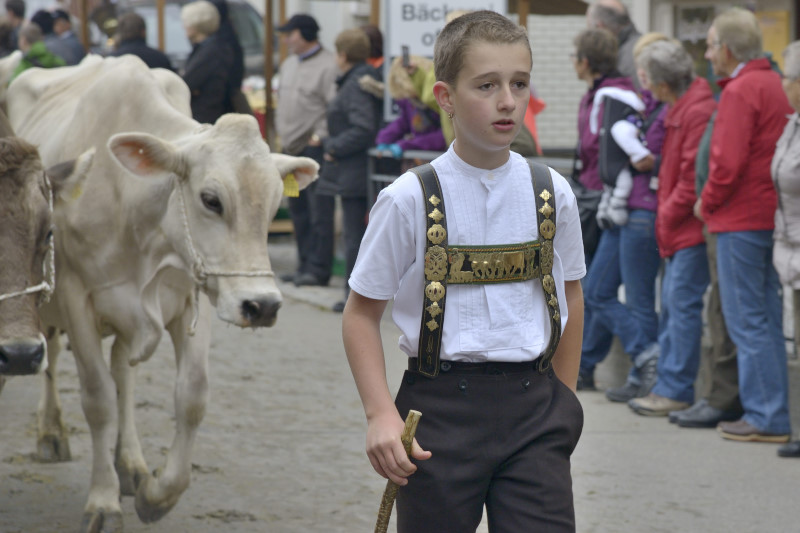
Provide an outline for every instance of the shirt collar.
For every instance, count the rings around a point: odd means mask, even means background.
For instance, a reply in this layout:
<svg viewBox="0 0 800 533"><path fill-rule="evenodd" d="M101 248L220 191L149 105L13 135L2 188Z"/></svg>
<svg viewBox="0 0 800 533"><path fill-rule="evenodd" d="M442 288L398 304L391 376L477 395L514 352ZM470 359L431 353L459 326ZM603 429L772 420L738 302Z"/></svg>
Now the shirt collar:
<svg viewBox="0 0 800 533"><path fill-rule="evenodd" d="M318 44L316 45L306 52L302 54L298 54L298 57L300 61L306 60L315 54L321 49L321 46L322 45Z"/></svg>

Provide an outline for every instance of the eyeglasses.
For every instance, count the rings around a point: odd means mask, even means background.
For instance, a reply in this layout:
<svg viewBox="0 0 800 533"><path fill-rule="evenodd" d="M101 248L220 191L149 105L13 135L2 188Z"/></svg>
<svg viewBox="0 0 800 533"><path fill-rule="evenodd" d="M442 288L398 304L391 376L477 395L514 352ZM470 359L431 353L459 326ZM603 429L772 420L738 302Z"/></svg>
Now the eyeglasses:
<svg viewBox="0 0 800 533"><path fill-rule="evenodd" d="M709 43L707 41L707 49L716 49L721 48L722 44L719 40L715 40Z"/></svg>

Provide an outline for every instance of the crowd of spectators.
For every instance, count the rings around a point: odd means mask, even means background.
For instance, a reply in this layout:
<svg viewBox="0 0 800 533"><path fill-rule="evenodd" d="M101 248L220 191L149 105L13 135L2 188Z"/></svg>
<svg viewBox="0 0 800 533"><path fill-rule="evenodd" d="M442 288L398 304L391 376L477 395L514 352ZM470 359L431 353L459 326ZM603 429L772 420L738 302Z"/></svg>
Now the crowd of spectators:
<svg viewBox="0 0 800 533"><path fill-rule="evenodd" d="M598 0L587 11L588 28L575 39L574 65L577 77L587 82L588 91L580 103L578 123L581 172L575 177L584 188L599 190L610 187L599 179L599 166L606 153L601 150L601 136L611 133L590 127L590 114L603 114L594 95L606 86L627 90L635 84L643 101L654 100L665 103L664 113L648 132L658 126L659 136L648 140L647 149L658 156L653 168L644 168L631 156L628 171L638 177L643 197L654 200L645 206L634 194L627 201L628 221L602 230L594 252L587 254L588 273L584 281L586 314L579 389L595 390L594 369L609 351L614 335L631 359L631 371L624 386L605 390L609 400L624 402L638 415L664 417L683 428L716 428L723 438L735 441L783 443L778 455L800 457L800 442L791 442L788 394L788 368L782 324L782 286L795 290L798 270L794 252L800 236L796 186L796 139L800 54L797 42L786 48L783 76L762 48L762 34L753 12L736 7L719 14L708 29L706 57L722 90L716 101L707 79L696 76L693 59L678 41L648 34L639 38L635 55L627 42L636 33L624 5L616 0ZM694 387L700 366L704 310L711 338L709 394L698 394ZM655 302L656 275L663 264L660 307ZM620 72L622 65L633 65L636 76ZM616 298L621 284L625 289L624 303Z"/></svg>

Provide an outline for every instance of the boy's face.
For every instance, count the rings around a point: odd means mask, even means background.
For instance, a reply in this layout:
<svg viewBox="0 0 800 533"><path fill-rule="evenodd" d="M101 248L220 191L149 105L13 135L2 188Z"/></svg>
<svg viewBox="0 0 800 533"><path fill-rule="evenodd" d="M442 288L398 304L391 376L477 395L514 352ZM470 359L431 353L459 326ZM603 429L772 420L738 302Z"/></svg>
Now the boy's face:
<svg viewBox="0 0 800 533"><path fill-rule="evenodd" d="M450 109L444 109L454 114L453 121L456 139L455 144L456 153L469 164L481 168L495 168L505 163L511 143L521 129L530 95L531 56L527 47L521 44L500 44L481 42L471 45L465 52L464 64L458 75L455 87L447 85Z"/></svg>

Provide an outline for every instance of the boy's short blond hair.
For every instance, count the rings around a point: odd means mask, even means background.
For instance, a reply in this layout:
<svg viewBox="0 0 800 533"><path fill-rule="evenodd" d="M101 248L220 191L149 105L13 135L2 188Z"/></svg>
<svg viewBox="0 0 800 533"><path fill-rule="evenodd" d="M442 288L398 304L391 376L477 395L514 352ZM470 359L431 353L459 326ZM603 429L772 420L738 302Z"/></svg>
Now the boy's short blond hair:
<svg viewBox="0 0 800 533"><path fill-rule="evenodd" d="M366 32L358 28L354 28L345 30L339 33L335 41L335 48L338 53L343 53L348 63L354 64L365 61L370 56L371 44Z"/></svg>
<svg viewBox="0 0 800 533"><path fill-rule="evenodd" d="M454 19L445 26L437 38L434 47L434 69L436 80L455 86L456 79L463 66L467 50L472 45L480 42L494 44L523 44L532 56L527 31L504 16L492 11L482 10L467 13Z"/></svg>

